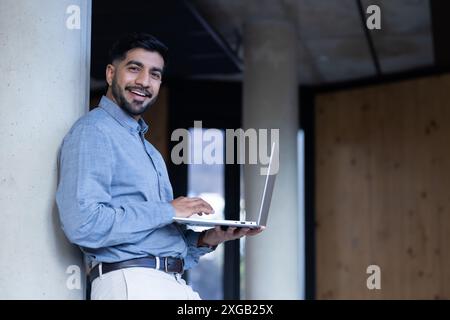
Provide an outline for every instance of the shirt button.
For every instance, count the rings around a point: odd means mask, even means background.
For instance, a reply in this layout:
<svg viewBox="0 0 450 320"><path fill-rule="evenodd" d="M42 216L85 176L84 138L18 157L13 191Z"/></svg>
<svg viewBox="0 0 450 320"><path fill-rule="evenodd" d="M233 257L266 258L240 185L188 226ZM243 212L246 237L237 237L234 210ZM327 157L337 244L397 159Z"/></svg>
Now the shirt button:
<svg viewBox="0 0 450 320"><path fill-rule="evenodd" d="M162 173L160 172L157 173L159 174L157 175L162 176Z"/></svg>

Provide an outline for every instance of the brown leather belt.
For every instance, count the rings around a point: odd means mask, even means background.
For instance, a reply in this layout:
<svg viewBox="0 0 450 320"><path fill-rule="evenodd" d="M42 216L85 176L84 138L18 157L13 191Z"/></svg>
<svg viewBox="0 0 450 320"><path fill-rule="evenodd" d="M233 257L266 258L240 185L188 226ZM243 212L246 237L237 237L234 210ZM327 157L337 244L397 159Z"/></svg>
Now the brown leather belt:
<svg viewBox="0 0 450 320"><path fill-rule="evenodd" d="M103 275L109 272L125 268L140 267L151 268L163 271L169 273L178 273L182 274L184 270L184 261L183 259L168 257L146 257L127 260L119 262L111 263L101 263L101 271ZM90 281L93 282L100 274L100 264L98 264L90 271L89 276Z"/></svg>

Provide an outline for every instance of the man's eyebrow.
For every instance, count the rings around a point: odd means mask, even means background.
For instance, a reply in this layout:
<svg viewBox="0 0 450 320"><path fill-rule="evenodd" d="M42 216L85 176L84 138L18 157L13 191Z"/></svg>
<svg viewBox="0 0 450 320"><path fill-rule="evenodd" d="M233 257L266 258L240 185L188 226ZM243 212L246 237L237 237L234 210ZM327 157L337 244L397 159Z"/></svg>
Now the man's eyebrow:
<svg viewBox="0 0 450 320"><path fill-rule="evenodd" d="M140 67L144 67L143 63L139 62L140 61L131 60L127 62L126 65L126 66L131 65L133 64L138 66Z"/></svg>
<svg viewBox="0 0 450 320"><path fill-rule="evenodd" d="M126 63L126 66L132 65L136 65L142 68L144 67L144 64L138 61L134 60L131 60ZM150 70L153 72L156 71L161 73L161 74L163 73L163 69L161 68L156 67L152 67Z"/></svg>
<svg viewBox="0 0 450 320"><path fill-rule="evenodd" d="M156 71L162 74L163 73L163 69L157 67L153 67L152 69L151 67L151 71Z"/></svg>

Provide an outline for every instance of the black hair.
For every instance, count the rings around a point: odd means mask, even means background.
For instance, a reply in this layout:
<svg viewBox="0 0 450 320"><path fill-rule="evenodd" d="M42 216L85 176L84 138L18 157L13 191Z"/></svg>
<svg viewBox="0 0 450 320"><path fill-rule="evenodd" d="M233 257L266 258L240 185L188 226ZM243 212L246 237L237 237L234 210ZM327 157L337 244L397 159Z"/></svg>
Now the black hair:
<svg viewBox="0 0 450 320"><path fill-rule="evenodd" d="M132 33L124 36L120 38L113 44L109 53L109 63L112 63L117 60L122 60L126 58L126 53L130 50L137 48L141 48L150 51L159 53L162 57L164 61L164 65L167 65L168 50L167 46L160 41L155 37L149 34L145 33Z"/></svg>

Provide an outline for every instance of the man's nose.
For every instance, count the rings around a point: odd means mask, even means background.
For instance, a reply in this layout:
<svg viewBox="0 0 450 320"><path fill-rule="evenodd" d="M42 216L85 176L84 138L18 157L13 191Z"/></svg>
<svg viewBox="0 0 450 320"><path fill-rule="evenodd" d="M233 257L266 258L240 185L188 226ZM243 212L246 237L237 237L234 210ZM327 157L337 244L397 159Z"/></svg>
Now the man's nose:
<svg viewBox="0 0 450 320"><path fill-rule="evenodd" d="M147 72L141 71L138 76L135 80L135 82L136 84L146 88L150 86L150 80L151 82L150 76Z"/></svg>

